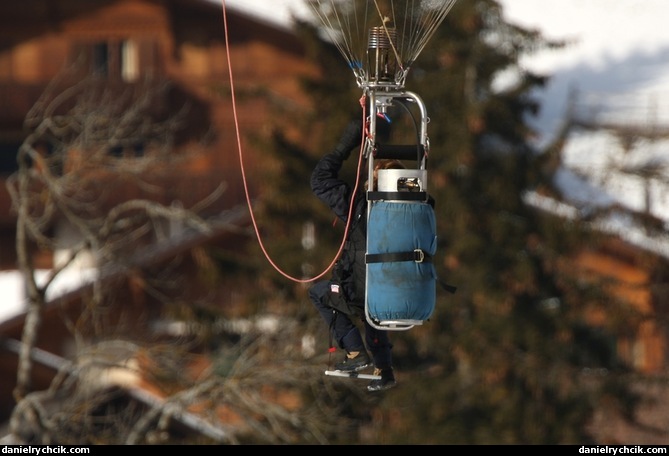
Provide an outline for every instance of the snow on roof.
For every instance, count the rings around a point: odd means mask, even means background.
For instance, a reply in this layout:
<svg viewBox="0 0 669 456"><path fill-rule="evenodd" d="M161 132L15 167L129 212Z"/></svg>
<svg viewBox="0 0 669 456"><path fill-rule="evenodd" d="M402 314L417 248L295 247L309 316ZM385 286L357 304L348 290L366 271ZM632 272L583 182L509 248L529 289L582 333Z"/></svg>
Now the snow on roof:
<svg viewBox="0 0 669 456"><path fill-rule="evenodd" d="M594 123L633 127L647 131L669 125L669 28L662 12L666 10L666 0L587 0L501 0L506 19L525 27L538 29L546 38L568 40L571 44L564 49L547 51L521 59L521 64L530 70L551 76L547 88L535 94L542 103L541 114L528 122L539 132L537 146L541 147L551 142L563 124L571 103L575 103L577 118L590 120ZM658 137L650 139L632 135L625 138L611 130L576 128L569 135L562 152L563 167L554 176L556 187L563 193L564 201L554 201L529 191L524 197L528 203L567 218L579 217L606 209L592 224L594 228L617 236L636 246L669 258L669 239L665 234L650 234L636 223L629 211L646 213L664 221L669 227L669 179L667 155L669 140Z"/></svg>
<svg viewBox="0 0 669 456"><path fill-rule="evenodd" d="M269 22L281 28L290 28L294 17L304 18L305 17L310 17L311 11L305 0L206 0L212 3L223 5L224 3L226 9L233 9L237 12L251 16L262 21Z"/></svg>
<svg viewBox="0 0 669 456"><path fill-rule="evenodd" d="M26 311L27 301L27 297L23 279L20 271L14 270L12 271L0 271L0 294L2 297L2 306L0 306L0 321L8 320ZM54 299L68 292L76 289L93 280L96 274L95 269L70 269L62 272L48 288L46 296L47 301ZM36 270L36 279L39 284L43 284L47 279L49 272L48 270Z"/></svg>

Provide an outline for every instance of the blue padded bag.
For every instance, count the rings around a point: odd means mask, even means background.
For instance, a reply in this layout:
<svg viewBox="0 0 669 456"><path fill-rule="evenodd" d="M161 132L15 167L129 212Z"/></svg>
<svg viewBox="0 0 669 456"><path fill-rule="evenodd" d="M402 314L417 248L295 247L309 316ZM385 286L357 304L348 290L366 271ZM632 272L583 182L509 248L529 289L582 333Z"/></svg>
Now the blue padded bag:
<svg viewBox="0 0 669 456"><path fill-rule="evenodd" d="M398 261L398 262L367 263L367 312L371 318L378 321L387 320L427 320L434 311L436 299L436 272L432 262ZM419 248L433 256L436 252L436 224L434 211L431 205L425 203L376 201L372 204L368 221L367 254L409 252Z"/></svg>

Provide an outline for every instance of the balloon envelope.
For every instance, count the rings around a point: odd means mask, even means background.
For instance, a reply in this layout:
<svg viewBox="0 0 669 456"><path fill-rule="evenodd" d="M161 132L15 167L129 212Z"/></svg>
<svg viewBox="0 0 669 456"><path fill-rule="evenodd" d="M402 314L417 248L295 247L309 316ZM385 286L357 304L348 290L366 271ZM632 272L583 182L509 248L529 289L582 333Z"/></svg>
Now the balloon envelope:
<svg viewBox="0 0 669 456"><path fill-rule="evenodd" d="M348 63L354 74L358 85L363 88L378 87L402 88L409 69L457 0L309 0L310 5L328 37L337 47Z"/></svg>

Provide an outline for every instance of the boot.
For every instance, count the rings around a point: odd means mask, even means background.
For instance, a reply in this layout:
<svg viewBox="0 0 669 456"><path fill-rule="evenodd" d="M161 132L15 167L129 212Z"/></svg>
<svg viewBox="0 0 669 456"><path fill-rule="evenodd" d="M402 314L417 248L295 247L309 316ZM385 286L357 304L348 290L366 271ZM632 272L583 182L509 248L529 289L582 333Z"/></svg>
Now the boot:
<svg viewBox="0 0 669 456"><path fill-rule="evenodd" d="M356 372L366 368L372 364L369 356L366 351L362 350L362 351L347 352L347 353L343 361L335 364L335 369L340 371L349 372Z"/></svg>
<svg viewBox="0 0 669 456"><path fill-rule="evenodd" d="M375 368L374 375L380 375L381 379L376 380L372 380L367 387L367 390L371 392L382 391L395 387L397 385L392 368L382 369Z"/></svg>

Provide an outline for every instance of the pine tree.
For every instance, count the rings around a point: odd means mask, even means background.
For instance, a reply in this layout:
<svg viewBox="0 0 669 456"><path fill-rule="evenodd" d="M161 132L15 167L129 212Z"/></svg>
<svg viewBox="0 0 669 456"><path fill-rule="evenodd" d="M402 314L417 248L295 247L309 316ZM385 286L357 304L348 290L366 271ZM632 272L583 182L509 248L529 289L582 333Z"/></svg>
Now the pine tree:
<svg viewBox="0 0 669 456"><path fill-rule="evenodd" d="M310 191L310 175L318 159L332 150L347 123L361 113L358 101L360 95L346 68L341 63L341 57L335 48L324 45L318 38L318 29L308 23L298 23L294 31L302 37L308 59L314 62L326 77L302 80L304 92L311 98L311 108L299 111L280 103L273 106L273 123L265 126L271 133L250 138L256 150L262 151L253 171L253 176L257 189L253 197L253 209L260 239L253 238L249 244L248 267L257 277L258 286L254 292L259 307L275 302L282 309L296 315L294 307L303 310L308 317L313 317L313 308L306 298L306 290L317 279L330 276L330 268L337 256L344 231L343 223L334 221L333 213ZM346 163L342 172L347 178L354 179L356 170L352 163Z"/></svg>
<svg viewBox="0 0 669 456"><path fill-rule="evenodd" d="M437 202L442 277L460 287L455 297L442 292L433 321L426 327L419 346L414 346L401 361L417 369L411 379L421 387L403 389L393 407L411 399L415 413L402 424L412 429L411 437L387 437L398 443L556 444L588 441L586 425L600 396L613 387L601 383L595 388L579 384L583 369L600 369L624 373L611 350L610 338L602 338L582 321L587 295L573 296L554 267L559 257L587 238L578 229L535 212L522 201L524 191L548 184L541 173L542 155L527 143L532 133L524 121L541 107L531 97L532 90L545 84L546 78L519 70L518 58L526 52L562 44L545 40L536 33L505 23L499 3L484 0L458 3L418 62L422 65L410 82L427 101L431 121L430 190ZM517 80L505 89L493 89L497 78L502 71L516 69ZM605 380L617 385L615 374Z"/></svg>
<svg viewBox="0 0 669 456"><path fill-rule="evenodd" d="M548 79L519 69L520 55L563 44L546 40L540 34L505 22L499 2L492 0L470 0L457 3L411 70L405 86L425 99L430 119L429 191L436 200L439 248L435 262L440 279L459 286L455 295L439 291L434 317L422 327L394 335L394 354L401 386L377 404L374 443L493 444L572 444L592 441L586 427L598 403L607 397L627 410L632 399L623 381L626 370L615 356L611 336L589 327L583 316L585 306L599 300L599 289L577 288L557 267L562 257L588 239L582 228L536 212L522 200L526 190L551 185L542 167L544 157L527 142L532 134L525 121L541 107L531 94ZM355 113L356 88L352 77L331 46L318 40L313 30L303 24L304 40L314 61L322 70L322 78L304 82L313 99L314 112L305 115L305 131L321 132L300 154L283 138L278 137L274 148L282 158L274 197L265 201L267 215L288 233L297 231L295 221L314 220L318 241L309 258L311 264L325 264L317 258L337 245L330 223L332 219L305 190L314 161L333 147L347 120ZM496 87L500 74L514 70L517 78L502 89ZM299 256L291 257L287 246L282 259L295 262ZM290 299L306 301L296 288ZM585 372L608 372L600 377ZM294 185L301 178L303 186Z"/></svg>

